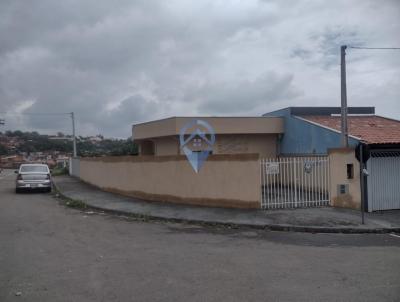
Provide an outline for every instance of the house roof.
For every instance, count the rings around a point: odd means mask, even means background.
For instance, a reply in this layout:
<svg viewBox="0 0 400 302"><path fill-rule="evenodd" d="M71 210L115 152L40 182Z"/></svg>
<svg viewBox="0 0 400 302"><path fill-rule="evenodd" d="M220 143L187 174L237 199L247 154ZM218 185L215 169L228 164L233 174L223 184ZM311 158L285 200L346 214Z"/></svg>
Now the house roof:
<svg viewBox="0 0 400 302"><path fill-rule="evenodd" d="M400 121L395 120L374 115L369 116L348 116L348 129L349 135L359 138L369 144L395 144L400 143ZM341 131L341 116L303 115L301 118L338 131Z"/></svg>
<svg viewBox="0 0 400 302"><path fill-rule="evenodd" d="M329 116L333 114L341 114L341 107L318 107L312 106L314 107L289 107L281 109L264 114L264 116L271 116L271 114L275 114L284 111L288 111L291 115L300 116L307 116L311 115L324 116ZM375 114L375 107L347 107L348 114Z"/></svg>
<svg viewBox="0 0 400 302"><path fill-rule="evenodd" d="M173 117L165 119L152 121L133 125L132 130L132 137L136 140L153 138L157 137L174 136L180 135L180 131L186 124L194 120L199 119L206 121L213 129L216 134L279 134L284 132L284 122L283 118L277 117Z"/></svg>

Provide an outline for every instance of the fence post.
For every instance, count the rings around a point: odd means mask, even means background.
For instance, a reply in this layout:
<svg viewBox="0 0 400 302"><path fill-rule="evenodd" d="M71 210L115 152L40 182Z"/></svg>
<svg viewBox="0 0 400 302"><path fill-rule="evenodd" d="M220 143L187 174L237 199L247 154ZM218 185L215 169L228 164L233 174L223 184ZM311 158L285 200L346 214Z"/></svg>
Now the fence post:
<svg viewBox="0 0 400 302"><path fill-rule="evenodd" d="M265 178L266 177L265 172L265 166L264 168L265 163L265 159L261 159L261 171L262 189L262 193L261 191L262 199L262 208L265 209L266 207L266 191L265 187L266 183Z"/></svg>
<svg viewBox="0 0 400 302"><path fill-rule="evenodd" d="M295 197L295 205L296 209L298 207L298 203L297 188L297 162L296 158L293 159L294 165L294 181Z"/></svg>

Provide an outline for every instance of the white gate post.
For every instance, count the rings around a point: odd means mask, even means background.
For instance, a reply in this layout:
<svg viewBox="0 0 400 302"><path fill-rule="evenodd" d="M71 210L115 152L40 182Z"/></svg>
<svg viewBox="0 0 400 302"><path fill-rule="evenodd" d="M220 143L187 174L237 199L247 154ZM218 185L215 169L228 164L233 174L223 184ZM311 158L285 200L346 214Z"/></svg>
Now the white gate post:
<svg viewBox="0 0 400 302"><path fill-rule="evenodd" d="M297 163L296 158L293 159L294 167L294 183L295 195L294 193L295 197L295 205L296 209L298 205L297 186Z"/></svg>

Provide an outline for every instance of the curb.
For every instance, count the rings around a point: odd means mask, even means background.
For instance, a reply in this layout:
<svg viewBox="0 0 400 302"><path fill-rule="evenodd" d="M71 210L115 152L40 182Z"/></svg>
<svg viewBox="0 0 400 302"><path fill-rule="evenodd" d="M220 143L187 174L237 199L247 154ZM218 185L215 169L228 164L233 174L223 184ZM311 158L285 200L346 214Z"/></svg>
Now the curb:
<svg viewBox="0 0 400 302"><path fill-rule="evenodd" d="M353 234L377 234L400 233L400 227L388 228L362 228L340 227L329 227L307 226L296 225L276 224L261 224L232 223L217 221L207 221L194 219L176 218L169 218L161 216L145 214L134 213L126 211L109 209L90 205L85 200L78 200L86 205L86 208L105 212L110 214L121 215L137 218L149 221L160 221L176 223L183 223L197 225L217 227L215 226L233 228L237 229L242 228L246 228L271 231L294 232L313 233L330 233ZM53 186L56 193L63 199L68 200L79 201L66 195L57 187L57 186L53 181Z"/></svg>

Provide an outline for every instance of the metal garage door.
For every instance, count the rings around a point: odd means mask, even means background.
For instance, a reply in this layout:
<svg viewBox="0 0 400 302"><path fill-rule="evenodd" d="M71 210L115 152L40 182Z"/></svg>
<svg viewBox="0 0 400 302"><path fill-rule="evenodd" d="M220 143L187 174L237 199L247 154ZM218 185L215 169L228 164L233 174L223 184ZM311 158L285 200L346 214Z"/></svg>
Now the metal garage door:
<svg viewBox="0 0 400 302"><path fill-rule="evenodd" d="M368 183L368 212L379 210L400 209L400 150L397 151L372 151L371 156L367 163L367 167L369 174L367 179Z"/></svg>

